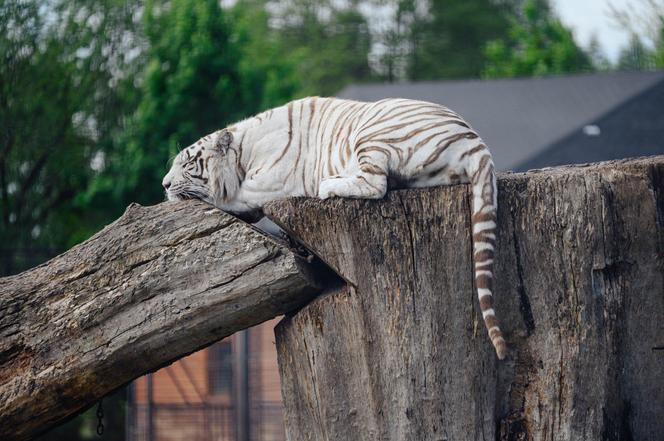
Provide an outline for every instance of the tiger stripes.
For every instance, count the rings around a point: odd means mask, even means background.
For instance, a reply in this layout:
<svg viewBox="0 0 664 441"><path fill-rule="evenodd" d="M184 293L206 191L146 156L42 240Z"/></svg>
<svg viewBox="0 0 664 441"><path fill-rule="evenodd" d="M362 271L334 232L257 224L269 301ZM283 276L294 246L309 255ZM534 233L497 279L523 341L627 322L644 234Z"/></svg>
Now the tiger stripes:
<svg viewBox="0 0 664 441"><path fill-rule="evenodd" d="M181 152L163 181L169 200L195 196L233 213L243 213L261 209L267 202L288 197L301 196L315 197L382 198L392 183L411 188L469 183L472 190L471 226L472 230L474 277L481 312L490 338L500 360L506 356L507 348L493 306L493 273L496 242L497 189L494 167L490 152L478 134L458 115L446 107L429 102L391 98L371 103L331 98L310 97L291 102L242 121L209 135Z"/></svg>

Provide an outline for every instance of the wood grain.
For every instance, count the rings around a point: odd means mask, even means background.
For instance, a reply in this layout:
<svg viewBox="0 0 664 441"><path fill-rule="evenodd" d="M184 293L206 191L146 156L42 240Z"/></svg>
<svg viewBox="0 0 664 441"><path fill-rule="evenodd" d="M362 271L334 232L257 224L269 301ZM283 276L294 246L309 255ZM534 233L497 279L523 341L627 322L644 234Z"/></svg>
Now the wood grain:
<svg viewBox="0 0 664 441"><path fill-rule="evenodd" d="M25 440L77 413L106 394L148 371L152 371L235 332L300 307L320 291L311 269L287 249L254 230L246 224L203 203L190 201L164 203L152 207L130 206L123 216L90 239L51 261L18 275L0 279L0 440Z"/></svg>
<svg viewBox="0 0 664 441"><path fill-rule="evenodd" d="M496 309L510 349L508 360L498 363L482 323L472 278L469 190L464 186L390 192L383 201L333 199L325 202L301 199L276 202L266 208L267 215L298 238L347 281L346 286L326 293L280 323L276 332L289 441L312 440L656 440L664 433L664 218L664 156L656 157L500 175L499 180L498 247L496 273Z"/></svg>

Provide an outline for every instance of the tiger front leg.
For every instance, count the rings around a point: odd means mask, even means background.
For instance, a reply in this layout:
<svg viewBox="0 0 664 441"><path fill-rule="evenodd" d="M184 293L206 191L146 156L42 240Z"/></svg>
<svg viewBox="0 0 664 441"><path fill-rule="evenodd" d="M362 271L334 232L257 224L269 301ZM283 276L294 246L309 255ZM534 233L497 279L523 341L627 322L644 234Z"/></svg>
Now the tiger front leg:
<svg viewBox="0 0 664 441"><path fill-rule="evenodd" d="M318 196L321 200L331 197L362 198L367 199L380 199L384 197L387 189L387 177L383 174L378 174L361 173L354 176L348 177L341 176L326 178L322 180L319 187Z"/></svg>

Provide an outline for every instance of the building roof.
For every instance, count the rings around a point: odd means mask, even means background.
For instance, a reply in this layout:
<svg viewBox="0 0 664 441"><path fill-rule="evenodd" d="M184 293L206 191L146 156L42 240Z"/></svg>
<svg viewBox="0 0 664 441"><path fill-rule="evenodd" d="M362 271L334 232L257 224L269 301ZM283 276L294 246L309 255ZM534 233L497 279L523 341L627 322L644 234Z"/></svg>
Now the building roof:
<svg viewBox="0 0 664 441"><path fill-rule="evenodd" d="M338 97L368 101L373 101L389 97L397 97L427 100L447 106L465 118L479 133L491 150L498 170L523 170L526 164L555 165L546 161L547 155L553 154L552 148L562 148L560 142L580 134L587 125L593 125L629 102L635 108L629 113L636 118L639 104L633 100L647 98L653 86L664 84L664 71L649 72L623 72L573 75L541 78L448 81L407 83L354 85L342 90ZM573 149L556 159L576 163L585 161L575 157ZM664 114L664 103L653 110ZM664 140L660 137L662 141L656 152L664 151ZM620 119L614 119L612 124L620 124ZM612 159L601 156L596 160ZM598 155L585 155L593 158Z"/></svg>
<svg viewBox="0 0 664 441"><path fill-rule="evenodd" d="M664 80L660 82L624 102L580 130L576 130L551 145L544 150L520 164L514 170L521 171L530 169L574 163L585 163L639 156L660 154L664 154Z"/></svg>

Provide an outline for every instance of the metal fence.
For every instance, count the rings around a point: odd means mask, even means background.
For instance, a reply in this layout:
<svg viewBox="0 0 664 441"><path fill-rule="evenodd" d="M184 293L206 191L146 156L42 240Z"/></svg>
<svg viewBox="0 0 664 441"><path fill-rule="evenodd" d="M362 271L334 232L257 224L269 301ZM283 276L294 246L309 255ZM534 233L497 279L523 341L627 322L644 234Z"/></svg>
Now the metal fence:
<svg viewBox="0 0 664 441"><path fill-rule="evenodd" d="M203 350L181 359L166 367L138 379L130 385L127 394L126 441L285 441L283 407L279 393L274 390L279 381L275 349L269 341L273 336L271 324L261 326L241 331Z"/></svg>
<svg viewBox="0 0 664 441"><path fill-rule="evenodd" d="M236 434L236 414L233 407L208 403L204 404L139 404L130 402L128 407L127 422L127 441L237 441ZM285 441L282 403L263 403L250 407L250 441Z"/></svg>

